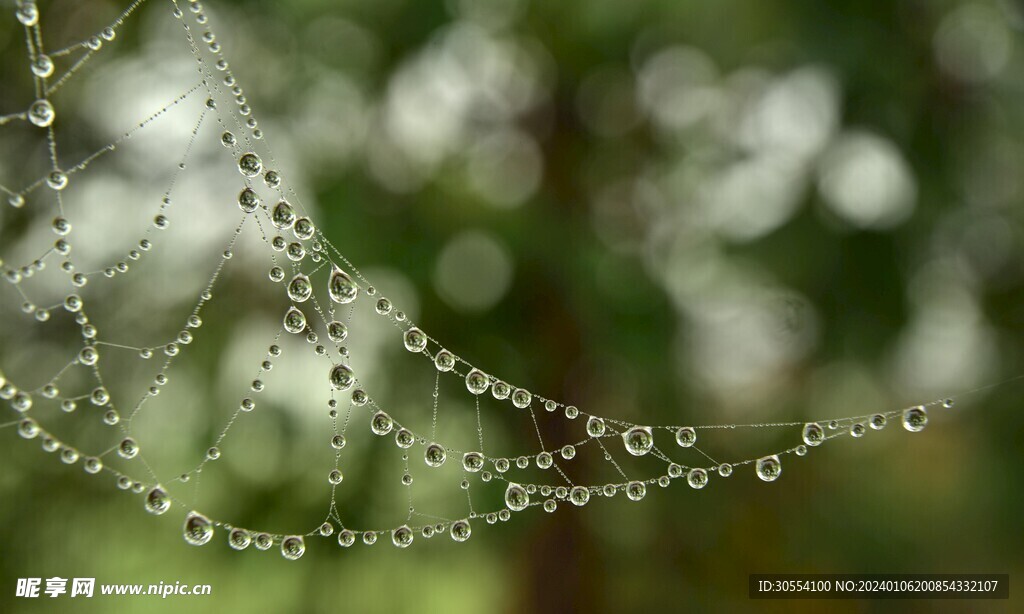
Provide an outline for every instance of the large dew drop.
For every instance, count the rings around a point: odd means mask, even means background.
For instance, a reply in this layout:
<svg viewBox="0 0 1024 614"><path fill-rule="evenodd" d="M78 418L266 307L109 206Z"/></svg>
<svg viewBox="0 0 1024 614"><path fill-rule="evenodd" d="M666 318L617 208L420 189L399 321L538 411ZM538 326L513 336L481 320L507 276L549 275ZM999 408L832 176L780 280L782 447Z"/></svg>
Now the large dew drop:
<svg viewBox="0 0 1024 614"><path fill-rule="evenodd" d="M237 550L244 550L251 544L252 540L251 536L248 531L238 528L233 528L229 534L228 542L231 548Z"/></svg>
<svg viewBox="0 0 1024 614"><path fill-rule="evenodd" d="M421 352L427 346L427 336L423 331L414 327L406 331L404 335L404 344L406 349L411 352Z"/></svg>
<svg viewBox="0 0 1024 614"><path fill-rule="evenodd" d="M199 546L204 545L212 539L214 532L214 528L212 522L203 515L193 511L189 513L185 521L183 529L183 535L186 542L192 545Z"/></svg>
<svg viewBox="0 0 1024 614"><path fill-rule="evenodd" d="M342 304L350 303L356 299L358 292L358 287L349 275L335 265L329 280L329 293L331 300L337 303Z"/></svg>
<svg viewBox="0 0 1024 614"><path fill-rule="evenodd" d="M254 177L260 174L262 169L262 162L260 158L257 154L250 152L241 155L238 162L238 168L241 174L247 177Z"/></svg>
<svg viewBox="0 0 1024 614"><path fill-rule="evenodd" d="M590 492L588 488L583 486L574 486L569 493L569 498L572 503L577 506L582 506L586 505L590 498Z"/></svg>
<svg viewBox="0 0 1024 614"><path fill-rule="evenodd" d="M286 200L281 200L275 206L271 215L271 222L275 228L282 230L292 227L296 220L296 215L292 206Z"/></svg>
<svg viewBox="0 0 1024 614"><path fill-rule="evenodd" d="M327 326L328 336L331 341L335 343L342 343L347 338L348 332L348 327L343 322L337 321L331 321Z"/></svg>
<svg viewBox="0 0 1024 614"><path fill-rule="evenodd" d="M293 306L288 309L284 317L283 324L286 331L294 334L301 333L306 328L306 318L302 311Z"/></svg>
<svg viewBox="0 0 1024 614"><path fill-rule="evenodd" d="M331 384L335 389L343 391L348 390L355 383L355 377L353 371L346 365L340 363L331 368L329 379Z"/></svg>
<svg viewBox="0 0 1024 614"><path fill-rule="evenodd" d="M446 453L445 448L441 445L436 443L432 443L425 449L425 461L428 466L435 468L437 468L443 465L446 459Z"/></svg>
<svg viewBox="0 0 1024 614"><path fill-rule="evenodd" d="M906 430L910 432L919 432L923 430L927 424L928 418L926 410L924 406L918 406L904 410L903 415L903 425Z"/></svg>
<svg viewBox="0 0 1024 614"><path fill-rule="evenodd" d="M622 435L625 446L628 452L634 456L642 456L650 452L653 446L653 438L652 429L648 427L634 426L628 430Z"/></svg>
<svg viewBox="0 0 1024 614"><path fill-rule="evenodd" d="M379 411L371 418L371 429L374 434L381 436L387 435L393 429L393 420L386 412Z"/></svg>
<svg viewBox="0 0 1024 614"><path fill-rule="evenodd" d="M691 427L681 427L676 432L676 442L681 447L691 447L695 444L697 437L696 430Z"/></svg>
<svg viewBox="0 0 1024 614"><path fill-rule="evenodd" d="M450 530L450 534L453 540L457 542L464 542L468 540L471 534L471 526L468 520L459 520L452 523Z"/></svg>
<svg viewBox="0 0 1024 614"><path fill-rule="evenodd" d="M289 560L297 560L304 554L305 550L304 539L300 536L288 536L283 539L281 543L281 552L283 557Z"/></svg>
<svg viewBox="0 0 1024 614"><path fill-rule="evenodd" d="M517 388L512 393L512 402L515 407L522 409L529 407L532 401L532 394L526 390Z"/></svg>
<svg viewBox="0 0 1024 614"><path fill-rule="evenodd" d="M826 438L824 429L817 423L808 423L804 426L802 436L804 443L810 446L817 446L824 442Z"/></svg>
<svg viewBox="0 0 1024 614"><path fill-rule="evenodd" d="M402 548L406 548L412 544L414 537L412 529L406 525L396 528L392 533L392 543L397 547Z"/></svg>
<svg viewBox="0 0 1024 614"><path fill-rule="evenodd" d="M756 473L760 479L767 482L771 482L777 479L781 474L782 470L781 463L777 454L759 459L756 463Z"/></svg>
<svg viewBox="0 0 1024 614"><path fill-rule="evenodd" d="M249 188L245 188L240 193L238 197L238 204L240 209L247 213L251 213L259 207L260 203L260 198L256 192Z"/></svg>
<svg viewBox="0 0 1024 614"><path fill-rule="evenodd" d="M688 472L687 481L690 486L695 489L702 489L708 484L708 474L706 470L702 468L693 468Z"/></svg>
<svg viewBox="0 0 1024 614"><path fill-rule="evenodd" d="M601 418L596 416L592 416L587 420L586 428L588 435L595 438L603 436L605 432L605 421Z"/></svg>
<svg viewBox="0 0 1024 614"><path fill-rule="evenodd" d="M478 472L483 468L484 462L484 457L479 452L466 452L463 457L463 468L468 472Z"/></svg>
<svg viewBox="0 0 1024 614"><path fill-rule="evenodd" d="M434 361L436 369L441 372L446 372L450 371L454 368L456 360L454 354L445 349L441 349L436 353Z"/></svg>
<svg viewBox="0 0 1024 614"><path fill-rule="evenodd" d="M47 127L53 124L55 116L54 110L50 102L44 99L34 101L28 111L28 119L34 125L40 127Z"/></svg>
<svg viewBox="0 0 1024 614"><path fill-rule="evenodd" d="M488 376L478 369L474 368L466 375L466 384L467 388L472 394L479 395L484 393L490 384Z"/></svg>
<svg viewBox="0 0 1024 614"><path fill-rule="evenodd" d="M164 514L170 507L171 501L168 494L161 486L157 485L152 488L146 495L144 505L146 511L152 514L159 515Z"/></svg>
<svg viewBox="0 0 1024 614"><path fill-rule="evenodd" d="M640 501L646 496L646 487L644 483L639 481L632 481L627 484L626 491L627 498L633 501Z"/></svg>
<svg viewBox="0 0 1024 614"><path fill-rule="evenodd" d="M516 511L523 511L529 504L529 496L525 488L515 483L509 483L505 495L505 503L509 510Z"/></svg>
<svg viewBox="0 0 1024 614"><path fill-rule="evenodd" d="M287 288L287 292L290 299L296 302L303 302L309 299L312 293L312 286L309 279L306 275L300 273L295 275L289 283Z"/></svg>

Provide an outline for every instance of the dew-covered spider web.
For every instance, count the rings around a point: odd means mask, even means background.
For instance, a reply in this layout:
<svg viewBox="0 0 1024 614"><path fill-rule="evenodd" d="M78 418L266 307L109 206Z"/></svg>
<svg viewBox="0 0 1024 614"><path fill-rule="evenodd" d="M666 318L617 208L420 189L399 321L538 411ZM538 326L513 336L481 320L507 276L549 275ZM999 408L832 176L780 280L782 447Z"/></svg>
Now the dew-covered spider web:
<svg viewBox="0 0 1024 614"><path fill-rule="evenodd" d="M857 440L885 427L921 432L933 411L954 408L955 396L898 408L866 408L860 415L766 423L644 424L598 414L504 377L501 364L477 364L429 334L356 267L321 229L280 164L232 68L203 6L196 1L136 0L97 34L54 49L46 13L30 2L19 2L7 15L24 29L26 91L13 96L23 108L0 117L0 134L26 153L2 169L2 296L9 364L0 365L0 393L12 412L0 426L91 478L140 496L139 507L152 514L181 513L184 541L197 546L220 540L232 548L279 549L286 559L299 559L310 541L343 547L387 541L402 549L423 538L466 540L472 533L528 513L582 507L616 496L639 502L665 488L703 489L718 481L756 478L770 483L808 461L829 462L826 454L807 455L826 443ZM239 507L216 497L221 479L243 484L264 462L284 462L257 424L266 405L284 406L290 418L270 426L271 436L296 440L306 454L276 491L283 502L323 507L307 526L251 526ZM176 43L157 52L186 62L152 67L145 82L118 83L120 57L90 75L92 61L116 49L145 11L159 16L153 22L174 31ZM76 110L61 98L89 87L113 88L138 115L109 112L104 143L76 130ZM198 347L224 344L220 323L240 322L250 342L228 371L199 361ZM743 455L720 443L742 434L783 431L790 441L783 449L760 449L755 438ZM599 483L579 483L566 468L586 455L605 465L607 478ZM237 392L228 405L197 383L196 374L213 370ZM524 421L535 436L513 443L487 427L498 419ZM371 510L353 510L361 492L396 492ZM273 312L272 326L246 314L259 308ZM91 180L97 168L124 181ZM129 209L108 209L113 199L131 201ZM357 448L366 466L348 463ZM206 444L182 447L199 433ZM34 231L40 219L52 221L45 232ZM158 100L170 83L176 94Z"/></svg>

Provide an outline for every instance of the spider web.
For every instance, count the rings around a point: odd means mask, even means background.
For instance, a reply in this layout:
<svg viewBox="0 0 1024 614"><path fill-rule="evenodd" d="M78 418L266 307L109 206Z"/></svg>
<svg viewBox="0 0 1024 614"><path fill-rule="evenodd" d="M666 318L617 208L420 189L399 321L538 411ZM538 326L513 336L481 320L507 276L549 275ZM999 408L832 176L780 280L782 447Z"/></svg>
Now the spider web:
<svg viewBox="0 0 1024 614"><path fill-rule="evenodd" d="M22 141L45 142L45 155L21 159L0 181L10 206L4 220L5 237L23 232L18 243L4 242L3 258L5 321L15 321L20 340L5 344L24 349L0 376L0 397L8 401L15 418L2 424L66 463L142 497L142 508L158 516L176 508L185 512L184 540L202 546L223 531L233 549L277 547L288 560L303 556L306 538L323 537L343 547L386 540L400 547L443 533L461 542L483 526L497 524L533 507L549 512L622 495L638 502L660 487L702 488L743 471L770 483L790 461L835 438L859 438L896 421L912 432L923 430L932 406L953 407L952 397L898 409L821 420L739 424L637 424L543 396L500 376L500 367L473 364L415 325L408 313L378 290L315 224L313 206L307 206L274 155L200 3L172 1L156 8L175 29L190 70L174 64L153 79L171 78L177 94L154 104L152 99L167 86L123 91L148 111L90 154L83 136L57 131L74 125L74 112L59 103L58 94L75 86L88 63L117 46L122 27L136 19L145 0L136 0L97 34L55 51L47 51L39 9L28 1L17 4L16 17L23 27L35 96L25 110L0 116L0 124ZM243 523L239 506L217 500L202 506L199 493L217 492L219 467L237 453L243 467L259 473L259 433L245 430L267 404L287 406L305 426L290 434L312 453L284 494L315 492L327 509L310 527L267 528ZM245 321L255 340L243 355L244 368L226 372L239 392L229 408L223 408L189 373L214 367L182 364L198 345L218 342L218 321L253 308L271 310L274 319ZM400 494L386 501L399 518L388 527L344 506L350 472L368 480L388 478ZM781 430L792 435L790 446L751 456L724 458L704 441L745 431ZM134 190L148 193L128 210L107 210L109 193L125 188L109 182L89 183L87 172L103 165L116 174L134 176ZM602 460L612 477L594 485L574 482L566 468L584 454ZM536 440L513 445L489 437L495 417L525 421ZM200 409L210 424L203 449L174 449L176 435L207 427L183 418L183 408ZM401 373L402 390L373 387L382 361L388 374ZM35 218L50 219L57 239L25 230ZM373 473L347 462L373 447ZM360 362L360 357L404 346L402 356ZM235 304L215 309L221 295L234 297ZM307 407L310 393L321 398L316 408Z"/></svg>

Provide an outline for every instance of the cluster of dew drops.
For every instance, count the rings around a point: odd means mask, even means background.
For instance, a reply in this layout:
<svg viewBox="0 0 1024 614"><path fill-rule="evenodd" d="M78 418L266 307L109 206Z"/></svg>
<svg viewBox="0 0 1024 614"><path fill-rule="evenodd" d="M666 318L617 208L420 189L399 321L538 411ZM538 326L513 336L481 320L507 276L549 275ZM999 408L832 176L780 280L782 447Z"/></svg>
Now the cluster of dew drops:
<svg viewBox="0 0 1024 614"><path fill-rule="evenodd" d="M523 485L509 481L504 497L505 509L483 515L488 524L509 520L511 513L527 509L537 492L546 497L540 507L552 513L562 499L576 506L586 505L593 495L611 496L622 490L631 501L643 500L649 483L667 487L672 479L684 477L693 490L707 486L712 470L724 478L733 474L733 465L724 462L708 469L669 463L667 476L599 487ZM310 259L319 264L326 256L312 220L300 215L284 196L267 212L271 224L281 232L292 231L295 242L276 234L268 243L296 265L307 256L306 242L312 240ZM326 355L300 306L315 294L309 276L297 271L285 285L291 303L283 317L283 329L290 334L304 333L318 355ZM228 544L235 549L269 550L277 540L284 558L295 561L306 551L303 535L276 536L223 524L228 531ZM697 440L697 427L657 427L630 425L621 434L625 451L634 456L645 456L654 449L654 429L671 431L678 447L693 448ZM509 385L472 367L465 377L466 388L475 396L490 391L495 400L509 400L517 409L529 408L535 399L529 391ZM446 349L428 352L428 335L410 323L402 336L406 350L429 357L439 372L452 372L461 359ZM170 509L173 499L160 484L150 488L119 474L117 487L144 494L144 509L159 516ZM357 299L361 287L347 272L332 262L327 291L332 302L346 306ZM380 437L394 432L397 447L410 448L418 439L412 432L397 425L387 413L378 409L371 415L370 430ZM277 171L265 169L260 156L252 151L238 156L238 171L249 180L260 176L269 188L278 188L283 180ZM210 543L217 523L193 510L185 519L182 533L187 544L202 545ZM863 437L868 429L881 430L898 412L887 412L847 425L847 419L830 421L826 427L833 432L845 428L853 438ZM489 459L477 451L463 453L462 468L488 482L492 477L484 464L490 459L498 473L508 472L513 462L506 458ZM468 540L472 529L468 518L421 527L423 537L448 532L457 543ZM23 415L32 407L32 395L17 388L0 373L0 399L9 400L12 408ZM832 437L818 421L803 425L802 444L790 450L800 457ZM352 368L342 362L331 365L328 378L332 389L345 393L358 383ZM42 128L52 125L56 113L46 98L33 102L25 115L31 123ZM756 476L767 483L777 480L783 471L778 453L754 460ZM907 431L920 433L929 421L925 406L902 409L902 424ZM95 338L95 329L84 316L81 297L73 293L64 299L64 308L75 314L87 338ZM333 320L326 323L328 336L344 358L348 327L344 322ZM447 461L447 449L437 442L425 444L424 461L428 467L439 468ZM249 186L238 194L237 203L242 211L250 215L262 207L261 197ZM78 461L79 453L45 434L42 448L52 452L61 450L61 459L68 464ZM602 417L588 416L585 427L589 438L614 436ZM65 256L71 248L63 238L71 231L70 223L58 216L51 226L60 237L55 250ZM415 531L406 524L390 531L391 542L402 549L412 544ZM378 297L374 311L404 324L407 319L387 298ZM35 4L26 1L17 7L18 21L30 27L39 21ZM39 53L30 67L37 77L50 77L54 70L52 59ZM129 460L139 456L139 444L127 436L115 447L119 457ZM26 417L19 422L18 433L30 440L43 433L36 421ZM68 184L67 174L57 168L44 179L49 188L62 191ZM85 345L76 359L80 364L94 366L99 358L95 345ZM187 329L163 349L168 356L176 355L178 343L189 344L192 335ZM542 451L532 458L537 467L548 470L555 463L552 452ZM95 51L115 33L108 27L97 37L90 38L84 45ZM94 405L105 406L110 396L101 385L87 395ZM361 536L344 528L337 533L338 544L348 548ZM351 393L353 406L366 406L370 396L358 387ZM94 474L105 468L98 457L86 457L84 470ZM8 280L16 283L32 273L31 267L6 272ZM276 264L268 271L271 282L285 282L285 269ZM369 546L386 532L364 531L360 539ZM224 147L235 148L239 142L229 130L220 136ZM566 444L557 453L565 460L574 458L576 445ZM576 419L582 413L573 405L563 406L566 419ZM115 409L108 409L103 420L111 426L120 421ZM49 319L49 311L26 305L41 322ZM338 451L345 446L345 436L335 433L330 444ZM323 537L333 536L335 527L327 521L317 531ZM328 481L337 486L343 479L337 467L329 472ZM256 404L249 396L240 402L240 411L251 412ZM43 397L56 398L59 391L51 384L42 388ZM161 214L153 221L157 230L166 228L169 220ZM517 468L526 469L531 460L523 455L514 461ZM555 412L561 405L541 398L546 411ZM207 461L221 457L216 445L206 452ZM211 33L203 37L214 52L220 50ZM76 272L71 279L75 286L85 285L85 276ZM123 263L104 272L109 277L128 268ZM191 329L202 325L198 315L191 315L187 324ZM248 123L256 139L263 137L251 117ZM61 401L64 411L74 411L74 399ZM258 378L250 386L255 393L264 389ZM271 345L269 356L280 356L280 347ZM144 238L138 248L149 251L151 243ZM199 2L189 2L193 12L201 14ZM149 359L153 350L143 347L140 356ZM243 98L238 94L243 115L249 114ZM18 207L24 201L16 194L10 203ZM364 292L372 298L377 292L369 285ZM269 370L273 365L267 360L260 371ZM156 383L163 384L167 377L160 373ZM128 255L137 261L137 249ZM216 67L225 70L223 59ZM207 108L216 107L211 98ZM952 399L942 404L951 408Z"/></svg>

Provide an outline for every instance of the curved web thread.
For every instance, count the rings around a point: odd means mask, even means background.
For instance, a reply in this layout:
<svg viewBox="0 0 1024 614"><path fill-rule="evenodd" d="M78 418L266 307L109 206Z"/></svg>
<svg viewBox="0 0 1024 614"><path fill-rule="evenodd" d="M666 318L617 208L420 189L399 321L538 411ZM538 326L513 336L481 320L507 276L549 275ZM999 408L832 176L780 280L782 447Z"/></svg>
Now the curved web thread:
<svg viewBox="0 0 1024 614"><path fill-rule="evenodd" d="M645 425L590 413L575 406L531 393L458 356L414 324L406 314L378 291L314 223L296 191L277 168L278 163L224 55L200 2L168 2L196 66L199 81L105 146L67 168L61 166L51 98L114 40L118 31L146 0L137 0L97 35L46 55L38 10L33 3L19 2L15 14L24 27L36 99L27 111L0 116L0 124L27 122L44 130L49 154L50 171L20 188L0 187L13 207L44 206L51 198L57 214L51 225L60 238L31 262L10 266L3 262L4 275L22 303L22 311L40 326L52 325L51 314L67 311L83 337L74 356L40 387L22 386L0 374L0 396L8 401L17 418L5 424L26 439L41 439L43 448L71 466L80 462L87 473L114 476L117 487L143 495L145 510L162 515L175 506L187 511L183 531L186 542L199 546L211 541L217 527L227 530L229 545L235 549L279 547L285 558L298 559L305 550L305 537L334 538L341 547L387 539L404 548L418 536L446 533L463 542L480 523L495 524L533 506L552 513L562 505L584 506L593 499L622 495L639 502L650 489L684 482L696 491L748 464L764 482L778 479L786 456L806 456L808 449L840 437L859 438L898 419L912 433L924 429L931 406L953 407L952 397L907 408L807 422ZM195 505L204 469L219 460L233 427L253 412L273 365L285 356L282 342L290 337L304 337L324 378L330 421L329 441L334 459L326 471L330 500L323 522L309 530L289 533L241 526L205 514ZM253 369L253 380L196 465L162 480L147 458L135 426L168 382L170 373L202 330L204 310L215 296L242 233L255 234L264 246L269 281L287 301L266 355ZM90 319L91 300L83 299L80 289L121 278L149 252L169 249L160 238L173 216L175 189L198 142L214 127L232 162L221 159L222 168L236 167L242 178L237 223L225 231L225 248L178 333L161 344L139 345L101 335ZM135 244L124 249L125 259L83 272L77 269L72 251L74 215L65 208L64 190L101 157L115 154L122 145L171 113L203 98L183 152L154 211L153 223ZM360 333L353 320L356 302L372 302L375 314L394 326L393 342L426 361L434 376L429 431L405 425L360 379L346 341ZM348 527L338 504L338 488L342 488L345 451L353 424L368 424L372 434L392 441L401 455L401 480L407 492L408 513L399 527ZM108 448L85 453L56 435L39 414L44 404L72 413L80 402L103 408L102 421L118 440ZM466 494L465 514L453 517L433 515L417 508L411 471L419 453L430 471L456 464L459 484ZM725 429L783 429L796 433L794 445L761 456L723 460L704 447L700 433ZM134 353L143 361L162 355L160 368L142 394L115 396L107 387L100 357L110 352ZM533 426L537 442L524 444L519 454L496 454L486 444L482 415L489 411L514 411ZM453 445L438 436L442 389L469 396L474 407L471 445ZM63 300L40 308L33 299L32 279L58 257L68 291ZM587 451L601 457L616 477L602 484L575 484L562 466ZM581 436L569 442L547 439L536 414L541 410L575 425ZM504 489L504 507L480 511L474 505L473 493L492 481ZM84 367L93 381L90 391L68 395L57 388L65 374ZM659 471L642 473L624 461L636 456L655 460ZM53 59L68 58L71 66L58 74ZM534 481L527 470L547 478ZM119 458L124 470L108 464ZM672 458L686 453L687 463Z"/></svg>

